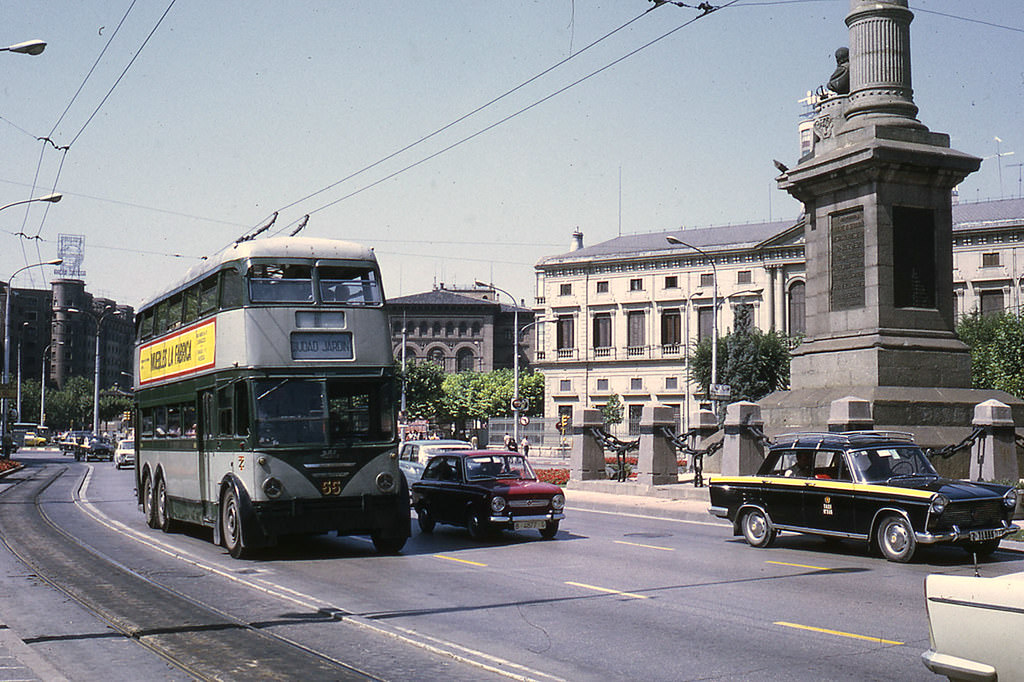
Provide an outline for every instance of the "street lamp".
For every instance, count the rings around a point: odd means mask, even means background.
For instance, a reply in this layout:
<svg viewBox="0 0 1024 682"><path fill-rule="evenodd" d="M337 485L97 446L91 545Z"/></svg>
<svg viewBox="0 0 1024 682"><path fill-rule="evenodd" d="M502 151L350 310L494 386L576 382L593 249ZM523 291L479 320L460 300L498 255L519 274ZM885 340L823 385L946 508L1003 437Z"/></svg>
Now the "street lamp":
<svg viewBox="0 0 1024 682"><path fill-rule="evenodd" d="M718 327L717 323L718 309L717 270L713 258L701 249L672 235L666 235L666 240L669 244L686 246L696 251L706 259L712 268L712 318L713 332L712 337L711 378L709 390L709 395L717 389L717 361Z"/></svg>
<svg viewBox="0 0 1024 682"><path fill-rule="evenodd" d="M31 55L35 56L41 54L44 50L47 44L43 41L39 40L32 40L1 48L0 51L7 51L11 52Z"/></svg>
<svg viewBox="0 0 1024 682"><path fill-rule="evenodd" d="M53 193L48 195L17 201L1 206L0 207L0 211L15 206L35 202L39 202L58 203L63 197L63 195L59 193Z"/></svg>
<svg viewBox="0 0 1024 682"><path fill-rule="evenodd" d="M506 290L495 286L493 283L486 283L476 280L475 285L479 287L487 287L499 292L503 293L511 298L513 306L514 342L514 393L512 406L514 419L513 430L513 437L516 449L519 445L518 431L519 432L520 403L519 390L519 336L518 313L519 307L514 296Z"/></svg>
<svg viewBox="0 0 1024 682"><path fill-rule="evenodd" d="M115 306L107 306L98 314L91 311L69 308L64 311L72 314L79 313L85 313L94 319L96 324L95 343L94 374L93 419L92 434L99 436L99 405L101 357L101 327L104 320L110 315L118 316L120 312Z"/></svg>
<svg viewBox="0 0 1024 682"><path fill-rule="evenodd" d="M15 271L6 282L5 298L4 327L4 355L2 384L4 392L0 407L2 407L2 415L0 415L0 438L2 438L2 453L5 458L9 456L8 423L8 386L10 379L10 323L12 291L11 286L14 279L21 272L30 268L51 265L61 265L64 261L59 258L48 261L27 265ZM0 208L1 210L15 204L11 204Z"/></svg>

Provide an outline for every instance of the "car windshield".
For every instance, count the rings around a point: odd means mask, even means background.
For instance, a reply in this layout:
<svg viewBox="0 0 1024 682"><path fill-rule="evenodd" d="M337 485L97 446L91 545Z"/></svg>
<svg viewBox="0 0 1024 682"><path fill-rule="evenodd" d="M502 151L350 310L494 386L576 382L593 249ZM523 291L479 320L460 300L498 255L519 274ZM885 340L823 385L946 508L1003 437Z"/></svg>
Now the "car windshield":
<svg viewBox="0 0 1024 682"><path fill-rule="evenodd" d="M536 478L530 466L523 456L515 455L482 455L465 458L467 480L499 479L523 479L532 480Z"/></svg>
<svg viewBox="0 0 1024 682"><path fill-rule="evenodd" d="M938 473L918 446L897 446L850 452L851 464L859 479L866 482L884 482L894 478L923 476L928 477L938 477Z"/></svg>

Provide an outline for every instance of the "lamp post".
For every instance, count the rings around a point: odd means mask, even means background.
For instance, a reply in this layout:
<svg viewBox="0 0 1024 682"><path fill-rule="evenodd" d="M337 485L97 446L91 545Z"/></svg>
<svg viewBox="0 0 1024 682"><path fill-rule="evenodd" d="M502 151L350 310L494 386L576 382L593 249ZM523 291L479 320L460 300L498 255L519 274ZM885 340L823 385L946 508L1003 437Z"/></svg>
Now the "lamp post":
<svg viewBox="0 0 1024 682"><path fill-rule="evenodd" d="M63 311L72 314L83 313L94 319L96 325L95 340L94 379L93 414L92 434L99 435L99 405L101 357L101 330L103 321L110 315L118 316L121 312L112 306L107 306L98 314L88 310L81 310L74 308L68 308Z"/></svg>
<svg viewBox="0 0 1024 682"><path fill-rule="evenodd" d="M34 56L42 53L46 47L47 43L41 40L30 40L6 47L0 48L0 51L7 51L17 53L32 55Z"/></svg>
<svg viewBox="0 0 1024 682"><path fill-rule="evenodd" d="M45 426L45 399L46 385L49 373L48 368L47 357L54 345L62 345L62 342L52 342L44 348L42 355L41 381L40 392L40 408L39 425L41 428Z"/></svg>
<svg viewBox="0 0 1024 682"><path fill-rule="evenodd" d="M476 286L487 287L499 292L503 293L512 300L514 317L513 321L514 329L514 360L513 365L514 377L513 400L512 405L514 422L513 427L513 438L516 446L518 449L519 440L518 436L519 428L520 405L519 388L519 336L518 313L519 307L514 296L506 290L495 286L493 283L485 283L478 280L474 282Z"/></svg>
<svg viewBox="0 0 1024 682"><path fill-rule="evenodd" d="M2 206L0 206L0 211L14 206L36 202L58 203L63 197L63 195L59 193L54 193L48 195L12 202ZM45 265L51 263L42 263L38 265ZM25 266L29 268L34 266Z"/></svg>
<svg viewBox="0 0 1024 682"><path fill-rule="evenodd" d="M63 259L55 259L48 261L27 265L15 271L6 282L5 298L4 327L4 351L3 374L4 396L0 404L2 411L0 418L0 439L2 439L2 453L5 458L9 456L10 442L8 438L8 402L7 393L10 376L10 323L12 291L12 282L19 273L30 268L51 265L62 265ZM32 199L0 207L0 210L19 203L26 203Z"/></svg>
<svg viewBox="0 0 1024 682"><path fill-rule="evenodd" d="M716 390L717 382L717 361L718 327L717 323L718 309L717 270L713 258L701 249L674 236L668 234L665 239L669 244L686 246L701 254L711 266L713 279L712 286L712 324L713 328L711 362L711 379L709 389L709 394Z"/></svg>

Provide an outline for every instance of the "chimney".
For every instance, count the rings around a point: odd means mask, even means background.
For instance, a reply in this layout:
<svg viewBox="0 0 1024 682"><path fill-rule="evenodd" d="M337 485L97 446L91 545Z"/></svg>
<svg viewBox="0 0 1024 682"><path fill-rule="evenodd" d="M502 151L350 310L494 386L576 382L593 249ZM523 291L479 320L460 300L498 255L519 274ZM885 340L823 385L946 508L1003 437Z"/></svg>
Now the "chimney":
<svg viewBox="0 0 1024 682"><path fill-rule="evenodd" d="M583 237L583 233L577 228L572 234L572 239L570 243L570 251L575 251L580 250L584 248Z"/></svg>

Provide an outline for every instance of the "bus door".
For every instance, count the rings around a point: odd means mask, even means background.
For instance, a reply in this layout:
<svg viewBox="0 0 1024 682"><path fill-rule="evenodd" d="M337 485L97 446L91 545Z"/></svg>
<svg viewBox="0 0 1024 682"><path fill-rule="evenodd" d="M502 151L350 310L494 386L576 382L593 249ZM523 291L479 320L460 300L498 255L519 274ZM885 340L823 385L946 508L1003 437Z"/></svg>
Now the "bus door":
<svg viewBox="0 0 1024 682"><path fill-rule="evenodd" d="M205 516L212 515L213 504L207 504L215 502L214 491L210 490L209 485L211 454L216 448L215 440L216 428L216 414L213 390L205 390L200 392L200 416L197 437L199 446L197 450L200 491Z"/></svg>

